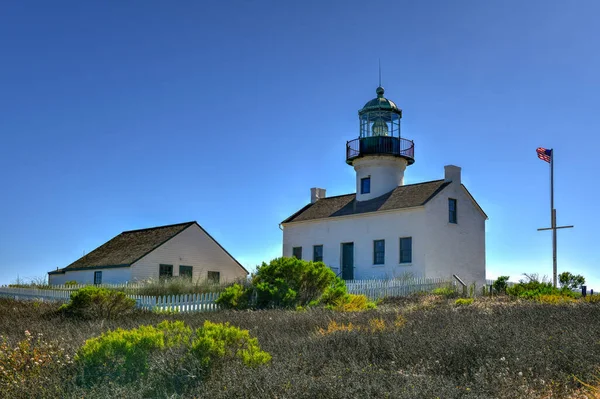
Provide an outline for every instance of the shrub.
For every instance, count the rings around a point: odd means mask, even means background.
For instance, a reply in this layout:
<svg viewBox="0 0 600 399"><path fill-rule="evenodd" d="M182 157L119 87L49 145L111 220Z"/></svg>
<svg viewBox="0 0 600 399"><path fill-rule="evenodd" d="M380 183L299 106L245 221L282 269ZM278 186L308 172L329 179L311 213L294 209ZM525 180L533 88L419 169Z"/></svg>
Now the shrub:
<svg viewBox="0 0 600 399"><path fill-rule="evenodd" d="M352 312L363 311L376 308L375 302L371 301L364 295L359 295L349 294L339 299L338 302L333 305L328 305L328 308L338 311L345 312Z"/></svg>
<svg viewBox="0 0 600 399"><path fill-rule="evenodd" d="M507 283L510 277L508 276L500 276L493 282L492 287L496 293L506 293L506 288L507 290L508 285Z"/></svg>
<svg viewBox="0 0 600 399"><path fill-rule="evenodd" d="M554 294L542 294L537 297L538 301L542 303L553 304L559 304L572 303L577 301L573 298L574 297L569 296Z"/></svg>
<svg viewBox="0 0 600 399"><path fill-rule="evenodd" d="M455 300L455 305L460 306L467 306L472 304L474 300L472 299L474 298L459 298Z"/></svg>
<svg viewBox="0 0 600 399"><path fill-rule="evenodd" d="M28 380L49 374L71 362L69 356L65 353L63 348L43 340L40 333L35 339L29 331L25 331L25 338L13 346L9 345L4 337L0 337L0 387L3 386L11 385L17 388Z"/></svg>
<svg viewBox="0 0 600 399"><path fill-rule="evenodd" d="M585 278L581 275L574 275L567 271L559 274L559 282L561 287L569 289L574 289L578 288L584 284L585 284Z"/></svg>
<svg viewBox="0 0 600 399"><path fill-rule="evenodd" d="M135 300L127 297L123 292L99 287L89 286L77 290L72 293L68 304L61 306L60 310L66 313L88 318L108 318L121 316L131 311L135 306Z"/></svg>
<svg viewBox="0 0 600 399"><path fill-rule="evenodd" d="M243 309L248 308L249 304L250 290L241 285L236 283L226 288L219 296L216 301L216 303L230 309Z"/></svg>
<svg viewBox="0 0 600 399"><path fill-rule="evenodd" d="M256 338L250 337L248 330L242 330L228 324L205 322L203 327L197 329L195 333L181 321L163 321L155 327L148 325L129 330L119 329L104 333L99 337L88 339L76 354L76 361L84 368L83 382L88 383L108 378L121 383L132 382L149 373L149 362L164 350L174 349L179 351L178 361L193 364L193 360L198 360L203 368L197 372L202 373L219 360L227 361L239 359L246 365L253 366L270 362L271 355L261 350Z"/></svg>
<svg viewBox="0 0 600 399"><path fill-rule="evenodd" d="M529 281L525 281L521 280L519 283L507 288L506 291L508 295L524 299L539 300L540 296L544 295L546 296L551 295L575 298L579 295L567 288L558 289L553 287L552 283L548 282L540 282L537 278L525 275L529 278Z"/></svg>
<svg viewBox="0 0 600 399"><path fill-rule="evenodd" d="M332 283L326 288L319 301L325 305L333 305L342 301L346 301L348 296L345 281L338 277L336 277Z"/></svg>
<svg viewBox="0 0 600 399"><path fill-rule="evenodd" d="M447 298L456 298L458 295L458 293L454 288L450 287L439 287L441 288L437 288L432 291L432 294L437 295L443 296Z"/></svg>
<svg viewBox="0 0 600 399"><path fill-rule="evenodd" d="M584 299L585 302L592 303L600 303L600 295L587 295Z"/></svg>
<svg viewBox="0 0 600 399"><path fill-rule="evenodd" d="M251 338L248 330L242 330L227 323L213 323L209 321L205 321L204 325L196 331L196 336L191 345L191 353L198 358L199 358L203 365L208 366L217 360L228 362L232 360L239 359L247 366L255 366L268 363L271 359L270 354L260 349L257 338Z"/></svg>
<svg viewBox="0 0 600 399"><path fill-rule="evenodd" d="M257 294L257 307L281 306L285 307L296 306L303 306L320 299L326 290L336 282L336 274L322 262L305 261L294 257L289 258L281 257L273 260L268 264L263 262L251 280Z"/></svg>
<svg viewBox="0 0 600 399"><path fill-rule="evenodd" d="M64 285L69 287L70 286L74 286L78 285L78 282L74 280L69 280L71 281L66 281L64 284Z"/></svg>
<svg viewBox="0 0 600 399"><path fill-rule="evenodd" d="M152 326L140 326L139 328L128 330L119 329L104 333L99 337L88 339L76 355L76 359L84 368L84 380L88 382L107 377L111 379L123 382L134 380L147 371L149 357L152 352L165 347L164 332Z"/></svg>

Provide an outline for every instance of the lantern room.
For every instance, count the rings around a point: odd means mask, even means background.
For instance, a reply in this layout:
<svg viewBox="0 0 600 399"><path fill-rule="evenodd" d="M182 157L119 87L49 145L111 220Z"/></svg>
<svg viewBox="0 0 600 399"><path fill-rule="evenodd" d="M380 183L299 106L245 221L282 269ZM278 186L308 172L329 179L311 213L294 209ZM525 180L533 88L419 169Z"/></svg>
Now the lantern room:
<svg viewBox="0 0 600 399"><path fill-rule="evenodd" d="M347 142L347 153L346 159L347 163L351 165L356 158L362 157L368 155L386 155L405 158L408 165L414 163L414 142L401 137L401 126L402 110L392 101L384 97L384 88L380 86L376 90L377 97L369 101L365 105L359 112L359 117L360 129L359 138Z"/></svg>

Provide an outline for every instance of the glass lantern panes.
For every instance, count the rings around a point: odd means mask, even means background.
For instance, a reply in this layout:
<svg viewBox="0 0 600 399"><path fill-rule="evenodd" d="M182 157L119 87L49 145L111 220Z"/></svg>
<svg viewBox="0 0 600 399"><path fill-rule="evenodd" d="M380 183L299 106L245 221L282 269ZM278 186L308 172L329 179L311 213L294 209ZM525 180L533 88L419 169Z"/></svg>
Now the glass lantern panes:
<svg viewBox="0 0 600 399"><path fill-rule="evenodd" d="M376 111L366 112L360 115L360 138L379 136L385 136L400 137L400 115L394 112L380 110L382 111Z"/></svg>

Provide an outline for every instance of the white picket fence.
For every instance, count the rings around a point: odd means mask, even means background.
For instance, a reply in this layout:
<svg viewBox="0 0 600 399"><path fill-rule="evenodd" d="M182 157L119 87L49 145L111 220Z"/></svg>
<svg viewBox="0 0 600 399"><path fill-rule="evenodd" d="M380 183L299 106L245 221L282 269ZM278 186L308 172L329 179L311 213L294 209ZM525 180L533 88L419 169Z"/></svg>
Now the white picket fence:
<svg viewBox="0 0 600 399"><path fill-rule="evenodd" d="M373 300L387 297L404 296L419 292L430 292L436 288L449 287L455 287L455 282L448 279L438 278L429 279L423 278L418 278L414 279L400 279L378 280L350 280L345 282L349 293L359 295L364 295Z"/></svg>
<svg viewBox="0 0 600 399"><path fill-rule="evenodd" d="M173 295L157 297L141 296L129 296L135 300L138 308L154 311L172 311L180 313L214 311L221 309L219 305L214 303L221 293L214 293L195 294Z"/></svg>
<svg viewBox="0 0 600 399"><path fill-rule="evenodd" d="M441 287L454 287L456 282L446 279L431 279L420 278L414 279L366 280L350 280L345 282L349 293L358 295L362 294L373 300L386 297L405 296L419 292L428 292ZM158 296L146 296L127 294L129 298L135 299L137 308L155 311L194 312L214 311L221 308L215 302L219 295L218 291L210 293ZM32 299L52 301L68 302L71 294L75 288L69 285L67 290L57 288L47 289L7 287L3 286L0 290L0 297L6 297L14 299ZM112 288L122 288L126 286L131 289L131 285L117 285Z"/></svg>
<svg viewBox="0 0 600 399"><path fill-rule="evenodd" d="M197 312L214 311L220 309L219 305L215 303L220 293L206 293L202 294L174 295L155 297L150 296L126 295L135 300L137 308L154 311L189 312ZM51 289L52 290L30 288L0 287L0 297L9 298L19 300L36 300L68 302L72 291Z"/></svg>

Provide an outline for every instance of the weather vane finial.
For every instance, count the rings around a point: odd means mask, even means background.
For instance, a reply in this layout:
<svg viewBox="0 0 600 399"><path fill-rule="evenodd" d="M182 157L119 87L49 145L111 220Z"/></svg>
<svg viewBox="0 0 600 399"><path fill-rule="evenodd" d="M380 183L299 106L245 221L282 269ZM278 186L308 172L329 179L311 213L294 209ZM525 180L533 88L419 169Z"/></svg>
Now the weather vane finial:
<svg viewBox="0 0 600 399"><path fill-rule="evenodd" d="M379 85L381 88L381 62L379 57Z"/></svg>

